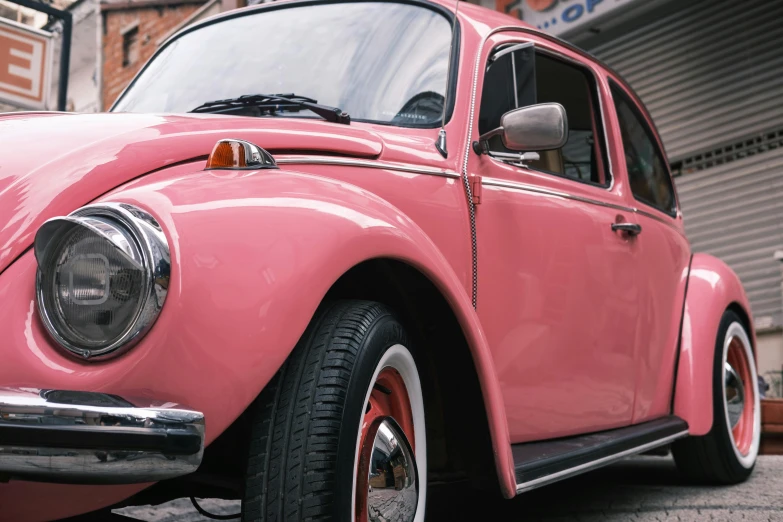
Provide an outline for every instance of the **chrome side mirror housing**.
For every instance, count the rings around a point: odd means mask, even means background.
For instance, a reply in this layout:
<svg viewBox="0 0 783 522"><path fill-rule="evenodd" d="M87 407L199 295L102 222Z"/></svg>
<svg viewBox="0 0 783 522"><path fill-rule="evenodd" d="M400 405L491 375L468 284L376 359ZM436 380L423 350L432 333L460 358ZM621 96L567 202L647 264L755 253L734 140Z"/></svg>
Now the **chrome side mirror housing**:
<svg viewBox="0 0 783 522"><path fill-rule="evenodd" d="M531 152L558 149L564 146L568 139L568 126L565 108L557 103L542 103L512 110L505 113L501 118L499 127L482 135L474 146L477 153L489 153L488 141L495 136L500 136L504 146L508 149L517 152Z"/></svg>

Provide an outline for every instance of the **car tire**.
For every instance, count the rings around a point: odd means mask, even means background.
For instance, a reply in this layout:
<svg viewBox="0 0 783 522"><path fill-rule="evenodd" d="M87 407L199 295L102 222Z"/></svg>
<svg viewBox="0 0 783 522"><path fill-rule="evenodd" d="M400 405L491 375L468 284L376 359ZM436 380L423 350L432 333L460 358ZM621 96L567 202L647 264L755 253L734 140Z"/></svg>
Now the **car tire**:
<svg viewBox="0 0 783 522"><path fill-rule="evenodd" d="M746 480L752 472L758 455L761 429L760 404L755 360L749 336L739 316L732 311L726 311L719 325L713 367L713 426L706 436L691 437L675 442L672 446L672 452L678 469L689 479L702 483L734 484Z"/></svg>
<svg viewBox="0 0 783 522"><path fill-rule="evenodd" d="M253 403L249 411L251 428L242 510L242 521L287 521L318 520L363 521L383 520L423 521L426 496L426 437L423 400L419 375L404 327L384 305L366 301L342 301L320 309L280 371Z"/></svg>

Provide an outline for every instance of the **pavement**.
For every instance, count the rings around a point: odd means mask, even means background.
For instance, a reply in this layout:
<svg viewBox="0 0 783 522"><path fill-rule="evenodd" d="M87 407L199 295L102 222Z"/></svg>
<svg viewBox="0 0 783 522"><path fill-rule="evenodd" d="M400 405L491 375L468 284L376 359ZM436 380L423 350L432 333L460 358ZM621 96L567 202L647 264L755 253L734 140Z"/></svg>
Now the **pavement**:
<svg viewBox="0 0 783 522"><path fill-rule="evenodd" d="M428 505L428 521L460 521L464 520L524 522L634 522L747 521L752 522L783 521L783 456L761 456L751 478L743 484L727 487L696 486L683 481L670 458L644 457L629 459L603 469L523 494L510 501L471 491L460 485L437 486L432 488ZM150 522L206 522L210 520L198 514L186 498L155 507L147 506L120 509L115 512ZM201 505L217 515L239 512L239 503L235 501L205 500Z"/></svg>
<svg viewBox="0 0 783 522"><path fill-rule="evenodd" d="M400 491L395 490L394 488L386 489L375 489L368 494L368 507L369 517L371 521L394 522L406 522L416 513L417 491L413 485L410 486Z"/></svg>

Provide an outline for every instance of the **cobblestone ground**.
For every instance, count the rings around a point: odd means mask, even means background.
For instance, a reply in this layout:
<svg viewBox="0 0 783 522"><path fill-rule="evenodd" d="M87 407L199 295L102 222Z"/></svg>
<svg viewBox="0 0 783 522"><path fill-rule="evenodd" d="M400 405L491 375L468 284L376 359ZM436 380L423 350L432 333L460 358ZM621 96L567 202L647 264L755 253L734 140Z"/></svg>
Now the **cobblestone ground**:
<svg viewBox="0 0 783 522"><path fill-rule="evenodd" d="M751 522L770 521L783 522L783 457L762 457L751 479L744 484L730 487L706 487L687 484L679 477L670 458L645 457L625 461L604 469L524 494L511 501L500 500L453 485L432 488L428 510L428 521L489 521L593 522L746 521ZM197 514L188 500L179 500L155 507L148 506L122 509L116 512L151 522L193 522L210 520ZM226 514L238 511L238 502L208 500L203 502L203 506L216 513Z"/></svg>
<svg viewBox="0 0 783 522"><path fill-rule="evenodd" d="M380 522L403 522L410 519L416 510L416 491L413 487L403 490L401 493L393 490L382 490L376 489L368 495L369 514L370 520Z"/></svg>

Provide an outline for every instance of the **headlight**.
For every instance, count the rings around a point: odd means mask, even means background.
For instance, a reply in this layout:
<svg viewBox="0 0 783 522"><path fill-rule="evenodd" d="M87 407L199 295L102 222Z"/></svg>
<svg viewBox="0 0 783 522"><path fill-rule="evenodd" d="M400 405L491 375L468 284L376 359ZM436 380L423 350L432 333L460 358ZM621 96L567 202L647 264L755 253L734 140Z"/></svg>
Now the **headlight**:
<svg viewBox="0 0 783 522"><path fill-rule="evenodd" d="M39 313L43 323L55 341L72 353L85 358L107 357L119 354L141 338L158 316L166 296L170 273L170 255L165 236L156 220L147 213L131 205L110 203L86 206L65 217L50 219L41 226L35 237L35 253L38 264L37 283L37 297Z"/></svg>

